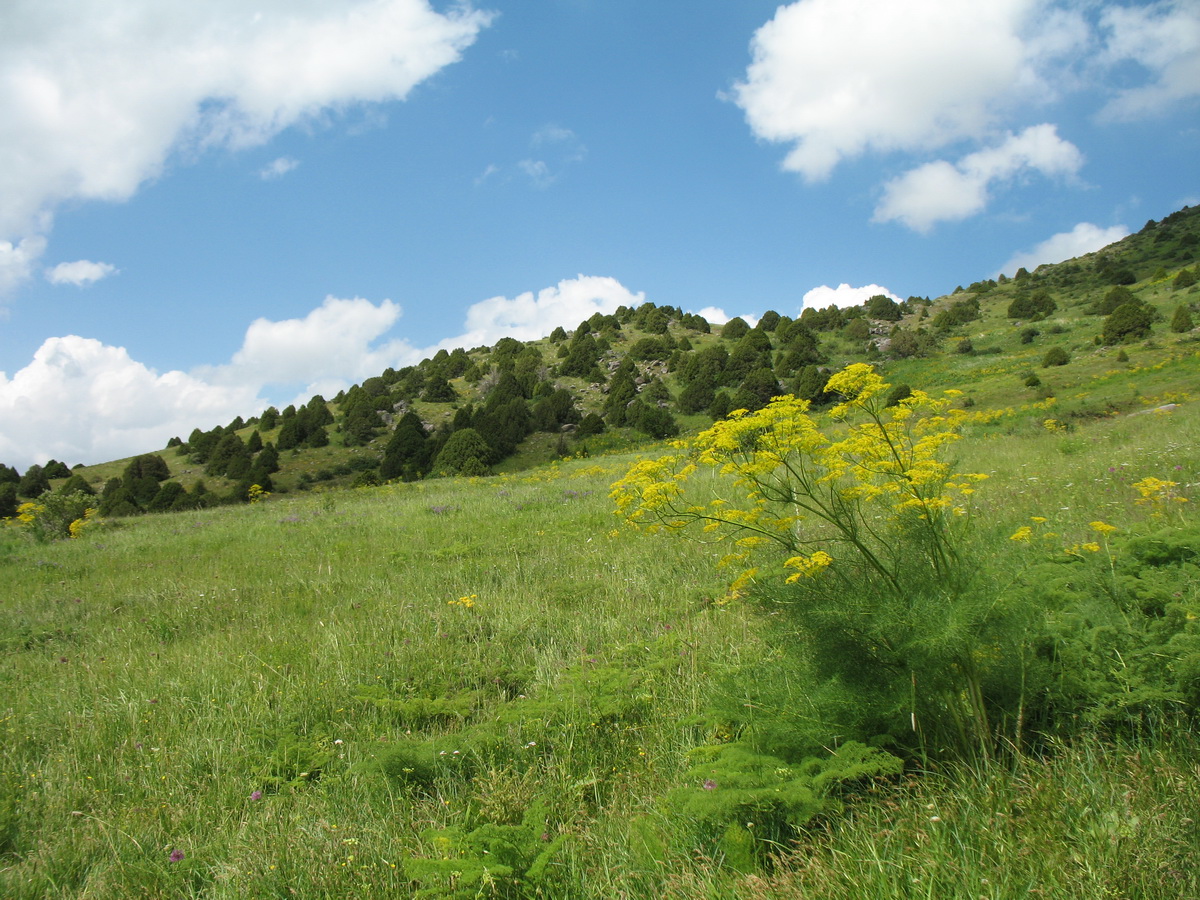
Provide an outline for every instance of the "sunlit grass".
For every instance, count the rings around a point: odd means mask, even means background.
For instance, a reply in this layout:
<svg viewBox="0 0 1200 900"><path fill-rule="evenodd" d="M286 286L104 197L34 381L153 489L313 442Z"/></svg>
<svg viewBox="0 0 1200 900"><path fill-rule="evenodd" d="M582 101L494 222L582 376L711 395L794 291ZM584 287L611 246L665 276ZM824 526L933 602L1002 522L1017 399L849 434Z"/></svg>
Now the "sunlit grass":
<svg viewBox="0 0 1200 900"><path fill-rule="evenodd" d="M430 834L450 826L517 825L530 809L545 807L546 838L564 837L552 896L964 896L1009 897L1041 885L1045 896L1155 896L1151 888L1195 884L1195 860L1177 849L1197 834L1185 819L1197 763L1186 747L1077 747L1018 763L1011 772L953 773L879 789L800 837L800 855L753 879L717 871L714 862L671 855L657 862L630 849L629 821L666 816L660 801L679 781L690 748L709 739L701 717L731 674L773 650L759 608L719 602L726 590L710 544L628 533L613 514L606 493L633 457L614 454L504 476L275 497L257 505L121 520L74 540L38 545L0 529L4 588L0 614L0 893L7 897L393 897L413 893L405 861L438 856ZM1079 422L1063 432L1046 430L1041 409L975 428L955 447L963 468L992 475L976 499L1001 572L1022 563L1006 536L1034 515L1047 517L1066 546L1098 518L1126 531L1160 524L1130 486L1147 475L1172 480L1196 503L1200 418L1188 403L1172 413ZM420 789L383 776L374 761L408 739L475 754L471 777L442 775ZM399 702L416 698L460 703L455 712L419 721Z"/></svg>

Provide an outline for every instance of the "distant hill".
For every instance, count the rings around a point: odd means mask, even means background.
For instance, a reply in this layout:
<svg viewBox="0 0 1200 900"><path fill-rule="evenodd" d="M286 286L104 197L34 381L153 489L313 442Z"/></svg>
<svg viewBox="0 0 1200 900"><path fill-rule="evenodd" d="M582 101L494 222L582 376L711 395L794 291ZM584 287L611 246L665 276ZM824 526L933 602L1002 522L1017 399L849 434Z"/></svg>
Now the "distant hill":
<svg viewBox="0 0 1200 900"><path fill-rule="evenodd" d="M48 489L95 492L102 515L116 516L245 501L254 485L273 494L451 475L481 475L525 469L562 457L624 450L705 426L736 408L758 408L780 393L797 394L819 409L831 400L822 390L830 374L852 362L871 361L899 390L958 388L964 404L1004 413L1000 429L1049 420L1066 429L1086 418L1125 413L1161 402L1191 398L1200 369L1200 264L1200 208L1185 208L1096 253L1008 277L982 280L938 298L912 297L899 304L881 295L853 308L805 309L796 320L768 309L753 327L739 318L718 326L676 307L649 304L593 316L570 331L558 327L547 339L524 342L505 337L492 346L441 351L417 365L384 372L330 398L315 396L307 403L172 439L167 447L138 457L70 470L57 461L22 472L0 467L0 515L11 515L16 503Z"/></svg>

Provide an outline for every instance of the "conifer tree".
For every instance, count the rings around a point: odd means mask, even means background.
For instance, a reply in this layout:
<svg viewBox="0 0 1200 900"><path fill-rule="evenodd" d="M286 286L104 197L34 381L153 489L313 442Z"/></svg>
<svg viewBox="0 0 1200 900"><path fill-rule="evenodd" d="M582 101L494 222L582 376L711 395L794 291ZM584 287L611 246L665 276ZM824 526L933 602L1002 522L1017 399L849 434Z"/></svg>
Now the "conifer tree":
<svg viewBox="0 0 1200 900"><path fill-rule="evenodd" d="M1170 325L1170 330L1174 333L1184 333L1192 330L1194 326L1194 322L1189 309L1186 305L1179 305L1175 310Z"/></svg>
<svg viewBox="0 0 1200 900"><path fill-rule="evenodd" d="M387 481L400 477L409 480L415 480L418 474L426 470L428 465L428 438L420 418L411 411L404 414L398 422L390 440L386 446L380 466L380 477Z"/></svg>
<svg viewBox="0 0 1200 900"><path fill-rule="evenodd" d="M2 481L0 484L0 519L15 517L18 504L17 489L17 485L9 481Z"/></svg>
<svg viewBox="0 0 1200 900"><path fill-rule="evenodd" d="M34 499L49 491L51 486L42 466L35 464L29 467L19 481L17 490L19 495L29 499Z"/></svg>

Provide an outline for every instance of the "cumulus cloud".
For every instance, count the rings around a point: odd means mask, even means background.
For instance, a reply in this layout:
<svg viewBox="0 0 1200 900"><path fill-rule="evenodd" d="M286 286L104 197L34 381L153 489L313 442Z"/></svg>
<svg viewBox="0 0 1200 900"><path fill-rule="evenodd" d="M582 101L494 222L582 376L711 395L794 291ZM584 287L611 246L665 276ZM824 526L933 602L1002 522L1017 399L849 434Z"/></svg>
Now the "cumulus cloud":
<svg viewBox="0 0 1200 900"><path fill-rule="evenodd" d="M0 298L20 284L28 280L36 263L45 251L46 239L38 234L15 242L0 240Z"/></svg>
<svg viewBox="0 0 1200 900"><path fill-rule="evenodd" d="M442 341L433 349L491 345L505 335L523 341L535 340L548 335L556 327L573 328L596 313L609 315L621 306L635 307L645 302L644 292L632 292L614 278L581 275L535 293L526 291L511 299L501 296L490 298L472 305L468 310L465 323L466 331L458 336Z"/></svg>
<svg viewBox="0 0 1200 900"><path fill-rule="evenodd" d="M804 295L801 308L823 309L831 305L842 308L860 305L872 297L878 295L884 295L898 302L902 299L888 289L876 284L871 284L860 287L853 287L846 283L841 283L837 288L821 285L810 290Z"/></svg>
<svg viewBox="0 0 1200 900"><path fill-rule="evenodd" d="M109 263L78 260L79 261L61 263L45 271L45 277L51 283L56 285L69 284L82 287L118 273L118 269Z"/></svg>
<svg viewBox="0 0 1200 900"><path fill-rule="evenodd" d="M991 191L1021 170L1075 171L1079 152L1045 124L1042 149L1053 158L1020 156L1012 142L1036 137L1028 130L995 148L996 134L1032 109L1044 109L1073 93L1087 91L1102 97L1101 117L1113 120L1159 115L1200 96L1200 8L1194 0L1163 0L1135 5L1067 0L991 0L984 2L933 0L881 3L876 0L799 0L782 6L752 37L752 62L730 94L757 138L789 146L781 166L811 181L826 179L840 163L869 154L918 153L928 156L959 142L985 148L956 162L932 161L888 183L876 220L898 220L918 230L979 213L986 207Z"/></svg>
<svg viewBox="0 0 1200 900"><path fill-rule="evenodd" d="M401 306L386 299L377 304L362 298L345 299L327 296L321 305L303 317L277 321L261 318L254 320L247 329L242 344L228 365L198 370L206 379L222 384L239 383L257 385L259 390L268 385L302 387L308 394L323 392L314 388L319 383L325 391L335 384L340 389L352 383L378 374L388 367L419 361L418 351L404 340L395 339L376 344L398 321L402 313Z"/></svg>
<svg viewBox="0 0 1200 900"><path fill-rule="evenodd" d="M277 158L259 171L259 177L264 180L275 180L295 169L300 165L299 161L293 158L284 156Z"/></svg>
<svg viewBox="0 0 1200 900"><path fill-rule="evenodd" d="M774 18L755 33L752 43L753 61L733 94L754 134L765 140L794 145L782 164L812 180L827 177L840 161L865 153L935 148L956 140L983 136L1007 108L1018 101L1047 99L1053 91L1039 72L1045 54L1067 52L1079 43L1078 17L1038 15L1043 4L1030 0L992 0L986 3L947 3L942 0L911 0L905 3L879 3L874 0L801 0L779 8Z"/></svg>
<svg viewBox="0 0 1200 900"><path fill-rule="evenodd" d="M1119 120L1135 119L1163 113L1180 101L1193 100L1200 95L1200 5L1186 0L1159 2L1137 7L1112 6L1101 13L1101 27L1110 34L1101 60L1110 64L1131 61L1143 69L1144 83L1121 89L1102 111L1102 117Z"/></svg>
<svg viewBox="0 0 1200 900"><path fill-rule="evenodd" d="M888 182L884 187L884 196L875 211L874 220L884 222L897 220L917 231L926 232L938 221L959 220L978 213L985 208L990 198L989 189L994 183L1007 181L1029 172L1037 172L1049 177L1076 175L1083 163L1083 157L1078 148L1058 136L1056 126L1044 124L1028 128L1017 135L1009 134L1000 145L969 154L955 164L940 160L923 165Z"/></svg>
<svg viewBox="0 0 1200 900"><path fill-rule="evenodd" d="M492 16L461 5L440 14L425 0L344 0L298 4L292 0L261 0L251 11L239 0L164 5L156 0L17 0L6 7L0 35L0 240L9 241L9 253L0 252L0 270L7 281L29 275L13 262L11 248L46 234L55 208L66 200L124 201L161 172L172 153L195 153L211 147L237 148L261 144L291 125L355 105L402 99L417 85L457 59Z"/></svg>
<svg viewBox="0 0 1200 900"><path fill-rule="evenodd" d="M253 386L216 385L178 371L160 374L131 358L124 348L107 346L96 340L71 335L47 339L35 354L33 360L10 379L0 371L0 458L21 469L53 458L73 463L114 459L164 446L172 435L186 436L195 426L210 427L262 408Z"/></svg>
<svg viewBox="0 0 1200 900"><path fill-rule="evenodd" d="M728 322L732 317L726 313L724 309L718 307L710 306L700 309L697 314L703 318L711 324L718 325L722 325Z"/></svg>
<svg viewBox="0 0 1200 900"><path fill-rule="evenodd" d="M621 306L640 306L646 295L629 291L614 278L580 275L539 291L486 299L469 307L463 333L423 349L390 334L401 318L402 308L394 302L330 297L303 317L274 321L259 317L248 326L240 348L228 363L160 374L130 357L125 349L74 335L47 339L29 364L10 378L0 371L0 460L23 469L51 458L88 463L119 458L163 446L172 435L186 436L195 427L207 428L258 412L284 390L302 402L318 392L330 398L340 390L390 368L413 364L441 349L490 345L505 336L528 341L546 336L557 326L574 327L597 312L608 315Z"/></svg>
<svg viewBox="0 0 1200 900"><path fill-rule="evenodd" d="M1058 262L1091 253L1126 237L1129 233L1128 229L1121 225L1104 228L1086 222L1077 224L1071 231L1056 234L1029 250L1017 253L1001 267L1000 273L1012 276L1022 267L1033 272L1039 265Z"/></svg>

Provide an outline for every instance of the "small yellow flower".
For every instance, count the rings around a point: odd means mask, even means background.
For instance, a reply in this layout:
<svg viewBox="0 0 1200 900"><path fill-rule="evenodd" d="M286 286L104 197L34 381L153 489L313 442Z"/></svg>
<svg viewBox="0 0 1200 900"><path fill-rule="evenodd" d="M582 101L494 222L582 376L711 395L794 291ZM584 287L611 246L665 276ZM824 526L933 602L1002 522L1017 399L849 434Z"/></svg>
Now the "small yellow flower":
<svg viewBox="0 0 1200 900"><path fill-rule="evenodd" d="M817 551L808 557L798 556L789 559L784 563L785 567L797 569L798 571L786 579L786 583L794 583L802 578L814 578L833 562L832 556L823 551Z"/></svg>
<svg viewBox="0 0 1200 900"><path fill-rule="evenodd" d="M1028 526L1023 526L1010 536L1010 541L1027 542L1030 540L1032 533L1032 529Z"/></svg>
<svg viewBox="0 0 1200 900"><path fill-rule="evenodd" d="M1042 524L1048 521L1046 517L1038 516L1033 516L1030 520L1037 524Z"/></svg>
<svg viewBox="0 0 1200 900"><path fill-rule="evenodd" d="M1093 530L1103 535L1106 535L1117 531L1118 527L1099 521L1094 521L1089 524L1092 529Z"/></svg>

